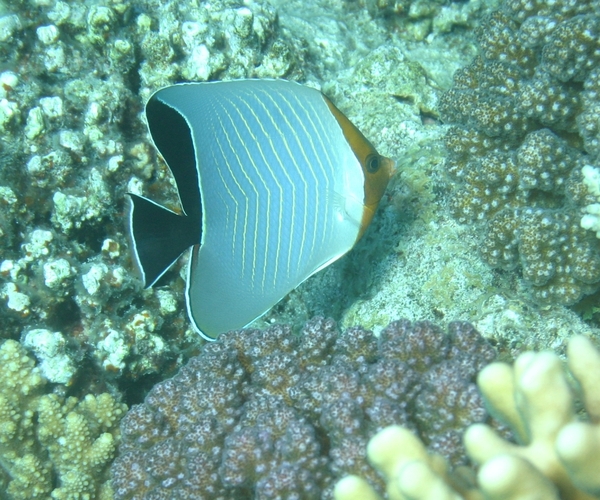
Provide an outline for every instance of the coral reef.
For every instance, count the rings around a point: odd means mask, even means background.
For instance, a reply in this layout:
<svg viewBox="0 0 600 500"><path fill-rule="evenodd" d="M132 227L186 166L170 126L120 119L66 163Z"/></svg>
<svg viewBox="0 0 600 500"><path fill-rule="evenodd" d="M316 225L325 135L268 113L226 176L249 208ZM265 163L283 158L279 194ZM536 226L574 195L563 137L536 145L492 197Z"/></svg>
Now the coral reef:
<svg viewBox="0 0 600 500"><path fill-rule="evenodd" d="M29 345L45 363L45 374L58 383L73 381L74 367L84 351L94 360L98 371L112 378L125 374L135 379L171 366L181 352L199 341L188 325L181 293L184 281L175 279L173 290L141 291L139 282L133 276L123 218L125 192L159 191L155 198L177 200L165 165L157 161L140 113L148 96L158 87L186 80L253 77L302 77L303 41L292 39L278 26L276 10L267 2L256 2L244 7L230 0L211 2L165 2L120 0L74 4L60 0L8 3L0 8L0 169L0 336L18 340L23 331L45 330L46 336L29 334ZM50 334L69 339L52 361L42 340Z"/></svg>
<svg viewBox="0 0 600 500"><path fill-rule="evenodd" d="M356 327L339 334L334 322L317 317L306 324L300 336L294 336L289 327L273 326L266 330L242 330L222 335L217 343L209 344L173 378L154 386L143 404L133 407L122 422L122 446L112 468L112 483L117 499L193 497L202 494L204 498L330 498L334 479L350 473L362 475L377 483L378 477L364 459L364 446L377 431L393 423L409 426L434 450L459 465L465 457L458 437L468 424L489 421L473 381L474 373L495 357L494 349L467 323L451 323L447 333L429 323L393 322L377 338L369 331Z"/></svg>
<svg viewBox="0 0 600 500"><path fill-rule="evenodd" d="M452 204L455 215L462 222L480 222L483 226L482 255L491 266L506 269L520 268L533 298L539 302L571 305L600 288L600 246L594 234L597 193L590 185L591 170L599 165L597 108L600 104L597 81L600 68L600 6L596 0L575 3L561 0L551 3L510 0L485 20L478 31L480 54L472 63L455 74L453 88L442 96L439 107L445 120L456 125L450 128L445 139L448 152L447 171L455 187Z"/></svg>
<svg viewBox="0 0 600 500"><path fill-rule="evenodd" d="M403 37L413 40L422 40L432 33L437 34L450 32L454 27L474 27L482 11L497 6L498 1L482 2L475 0L471 0L464 2L454 2L447 0L366 0L365 4L373 16L386 16L401 32Z"/></svg>
<svg viewBox="0 0 600 500"><path fill-rule="evenodd" d="M180 81L253 77L280 77L305 81L315 86L338 81L341 70L346 71L345 83L333 97L369 137L397 156L400 135L408 143L414 139L392 124L398 121L394 86L381 87L390 68L403 78L401 94L412 100L417 89L417 105L432 110L436 100L424 71L397 47L384 46L358 71L350 69L390 38L388 26L380 15L374 20L358 2L253 1L247 5L229 0L208 2L132 0L91 1L76 5L60 0L7 1L0 7L0 106L0 337L20 339L24 332L43 330L66 340L57 357L30 343L40 360L53 369L45 374L60 383L77 383L81 359L90 360L101 376L122 387L132 380L148 380L169 375L199 348L200 341L188 325L183 298L184 279L179 276L183 259L165 277L169 289L142 290L132 271L125 227L125 191L146 195L177 210L177 197L168 172L150 144L142 114L145 99L158 87ZM348 292L347 280L339 279L324 297L313 291L327 288L307 283L306 293L283 313L277 309L267 320L302 322L316 313L339 316L345 305L339 297L356 297ZM410 135L420 122L416 105L403 110L403 122L412 122ZM353 282L350 286L364 294L364 284ZM31 336L31 341L42 342L42 335Z"/></svg>
<svg viewBox="0 0 600 500"><path fill-rule="evenodd" d="M47 393L47 381L25 349L17 341L7 340L0 346L0 361L3 367L0 379L0 490L5 491L7 500L29 500L39 498L69 499L78 498L110 498L111 492L107 474L109 465L114 456L119 437L118 425L127 408L107 393L96 396L89 394L79 401L74 397L65 398L57 393Z"/></svg>
<svg viewBox="0 0 600 500"><path fill-rule="evenodd" d="M421 441L404 427L392 426L381 431L368 443L368 459L387 479L387 494L391 500L460 499L508 500L521 498L568 499L580 500L600 498L600 391L597 383L600 376L600 352L586 336L574 336L568 343L568 368L578 385L573 386L558 356L551 352L526 352L519 356L512 367L504 363L491 363L478 374L477 382L492 413L511 428L519 444L506 441L485 424L475 424L469 427L464 438L468 454L479 467L476 479L461 469L451 470L441 456L428 453ZM349 475L336 485L335 500L378 499L378 494L363 478ZM580 397L586 413L584 418L577 414L576 397Z"/></svg>

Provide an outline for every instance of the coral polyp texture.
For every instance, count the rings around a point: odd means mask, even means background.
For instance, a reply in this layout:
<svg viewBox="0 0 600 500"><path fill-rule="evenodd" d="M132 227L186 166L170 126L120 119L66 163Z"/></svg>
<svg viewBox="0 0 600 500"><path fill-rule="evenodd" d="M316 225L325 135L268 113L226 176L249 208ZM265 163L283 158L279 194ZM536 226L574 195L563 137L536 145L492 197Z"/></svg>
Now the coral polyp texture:
<svg viewBox="0 0 600 500"><path fill-rule="evenodd" d="M489 420L473 380L476 371L496 357L493 348L467 323L450 323L447 333L432 324L397 321L385 328L378 339L369 331L356 327L340 333L332 320L316 318L307 323L299 336L294 336L288 327L274 326L264 330L241 330L223 335L217 343L208 345L173 378L154 386L143 404L132 407L122 423L122 446L112 469L112 485L117 499L202 498L210 499L293 498L331 498L333 481L347 474L359 474L381 487L378 476L365 460L364 451L368 441L376 432L393 423L408 426L428 444L428 448L445 456L456 465L465 461L459 437L468 425Z"/></svg>
<svg viewBox="0 0 600 500"><path fill-rule="evenodd" d="M525 352L518 357L513 366L498 362L490 364L479 373L477 383L492 414L511 428L518 443L507 442L486 424L474 424L467 429L464 439L469 457L479 466L476 478L458 469L452 470L444 459L427 451L422 442L407 428L399 426L387 427L370 440L368 447L369 461L386 477L388 498L392 500L465 499L508 500L528 498L542 498L546 500L587 500L600 497L600 385L600 352L586 336L575 336L569 340L567 351L569 376L558 356L551 352ZM335 500L381 499L380 495L360 476L348 476L336 484ZM578 400L582 403L585 413L578 412Z"/></svg>
<svg viewBox="0 0 600 500"><path fill-rule="evenodd" d="M48 381L24 348L17 341L7 340L0 347L0 361L2 368L0 379L0 485L1 497L10 500L95 498L108 500L112 495L107 474L109 466L115 454L119 434L118 425L127 408L106 392L97 396L89 394L81 400L47 392Z"/></svg>
<svg viewBox="0 0 600 500"><path fill-rule="evenodd" d="M141 284L133 275L124 222L125 192L149 194L145 189L176 201L167 169L156 157L141 116L145 102L156 89L180 81L256 77L302 78L303 42L280 29L275 8L263 0L244 6L237 1L191 2L144 0L76 3L53 0L31 3L16 1L2 2L0 10L0 238L0 337L18 339L24 330L41 330L69 339L62 352L63 366L52 360L55 383L76 382L77 355L88 354L100 375L111 379L124 374L134 379L159 372L198 338L189 330L176 273L174 290L141 291Z"/></svg>
<svg viewBox="0 0 600 500"><path fill-rule="evenodd" d="M395 26L402 37L414 40L423 40L432 32L437 34L450 32L455 26L466 27L471 27L475 26L482 13L489 9L494 8L497 4L496 0L488 2L454 2L447 0L367 0L363 2L373 17L382 15L388 18L388 22Z"/></svg>
<svg viewBox="0 0 600 500"><path fill-rule="evenodd" d="M478 31L480 53L472 63L455 74L453 87L440 99L440 109L445 120L453 124L445 138L448 155L445 166L453 184L452 207L458 221L483 225L482 255L491 266L511 270L519 267L533 298L538 302L571 305L600 288L600 245L596 233L600 235L600 211L597 170L600 166L600 94L598 84L600 72L600 2L560 0L553 2L510 0L483 22Z"/></svg>

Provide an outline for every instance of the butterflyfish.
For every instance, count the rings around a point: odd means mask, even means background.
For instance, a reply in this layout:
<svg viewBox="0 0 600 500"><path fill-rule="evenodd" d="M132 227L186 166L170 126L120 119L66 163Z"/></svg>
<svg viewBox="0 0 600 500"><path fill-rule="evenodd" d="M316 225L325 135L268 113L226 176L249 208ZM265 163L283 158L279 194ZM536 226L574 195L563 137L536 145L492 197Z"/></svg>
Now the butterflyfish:
<svg viewBox="0 0 600 500"><path fill-rule="evenodd" d="M394 162L378 153L368 140L330 100L318 90L290 81L257 79L222 82L185 83L166 87L153 94L146 105L145 111L152 140L171 171L177 188L182 214L178 214L144 197L130 193L129 223L133 257L146 288L156 284L183 252L191 248L185 293L188 314L195 330L206 339L214 341L220 333L244 327L263 314L306 279L346 254L363 234L372 219L394 169Z"/></svg>

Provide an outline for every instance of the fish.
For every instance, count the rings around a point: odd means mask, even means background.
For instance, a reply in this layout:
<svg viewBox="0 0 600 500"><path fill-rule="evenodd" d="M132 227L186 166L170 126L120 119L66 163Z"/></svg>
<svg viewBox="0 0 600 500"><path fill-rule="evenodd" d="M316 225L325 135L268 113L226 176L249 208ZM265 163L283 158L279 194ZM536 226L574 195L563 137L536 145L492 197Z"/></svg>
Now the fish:
<svg viewBox="0 0 600 500"><path fill-rule="evenodd" d="M144 108L151 139L173 175L182 213L170 210L145 197L129 193L129 234L134 262L145 288L159 285L165 272L190 248L185 295L188 316L195 331L207 340L216 340L219 334L246 326L265 313L306 279L346 254L362 236L372 220L395 168L393 160L381 155L340 110L319 90L288 80L247 79L241 80L177 84L160 89L151 96Z"/></svg>

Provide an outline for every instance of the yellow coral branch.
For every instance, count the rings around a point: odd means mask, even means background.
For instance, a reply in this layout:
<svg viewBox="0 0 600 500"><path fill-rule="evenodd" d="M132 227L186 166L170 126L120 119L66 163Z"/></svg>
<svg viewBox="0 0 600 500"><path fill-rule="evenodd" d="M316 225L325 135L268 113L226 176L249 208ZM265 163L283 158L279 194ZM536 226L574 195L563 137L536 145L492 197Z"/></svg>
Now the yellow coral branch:
<svg viewBox="0 0 600 500"><path fill-rule="evenodd" d="M464 441L468 454L475 463L480 464L476 490L458 482L456 471L449 473L447 465L439 456L428 454L423 443L407 429L397 426L388 427L373 437L368 446L369 461L386 477L389 500L453 500L457 499L514 500L589 500L600 497L600 353L588 338L577 336L570 340L568 346L568 365L579 386L582 400L590 421L580 421L575 413L573 392L563 365L556 354L549 352L521 354L512 367L502 363L494 363L483 369L478 378L478 384L493 414L512 428L522 441L518 445L504 440L489 425L474 424L465 432ZM342 493L336 495L336 500L354 500L351 484L366 486L355 478Z"/></svg>

